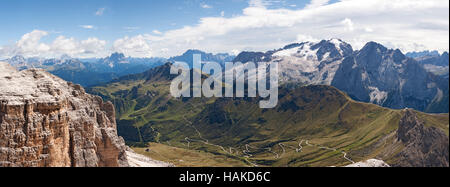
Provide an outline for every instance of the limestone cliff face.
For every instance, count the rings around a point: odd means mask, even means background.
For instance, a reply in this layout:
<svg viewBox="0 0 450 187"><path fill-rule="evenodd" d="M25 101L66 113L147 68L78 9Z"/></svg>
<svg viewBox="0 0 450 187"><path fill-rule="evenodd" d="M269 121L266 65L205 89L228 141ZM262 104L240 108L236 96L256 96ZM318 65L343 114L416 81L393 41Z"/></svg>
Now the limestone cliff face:
<svg viewBox="0 0 450 187"><path fill-rule="evenodd" d="M42 70L33 69L19 72L7 64L0 62L0 167L113 167L128 166L126 147L122 138L117 135L114 107L110 102L103 102L101 98L87 94L81 86L66 82L61 79Z"/></svg>

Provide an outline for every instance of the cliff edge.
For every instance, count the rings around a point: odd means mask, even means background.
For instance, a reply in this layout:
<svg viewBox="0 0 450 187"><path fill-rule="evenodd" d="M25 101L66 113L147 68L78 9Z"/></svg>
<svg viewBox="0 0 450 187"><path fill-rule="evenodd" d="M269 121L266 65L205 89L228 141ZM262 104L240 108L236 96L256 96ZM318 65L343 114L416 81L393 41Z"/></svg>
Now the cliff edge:
<svg viewBox="0 0 450 187"><path fill-rule="evenodd" d="M51 74L39 69L32 69L19 72L8 64L0 62L0 167L125 167L129 166L126 153L126 147L123 139L117 135L114 106L109 102L104 102L100 97L87 94L81 86L69 83Z"/></svg>

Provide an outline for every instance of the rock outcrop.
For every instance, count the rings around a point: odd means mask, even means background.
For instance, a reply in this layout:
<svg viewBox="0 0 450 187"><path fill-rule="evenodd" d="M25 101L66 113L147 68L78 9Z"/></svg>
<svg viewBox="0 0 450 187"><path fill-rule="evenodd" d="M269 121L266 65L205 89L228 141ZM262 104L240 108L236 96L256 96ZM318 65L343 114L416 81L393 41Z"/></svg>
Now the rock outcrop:
<svg viewBox="0 0 450 187"><path fill-rule="evenodd" d="M405 167L449 167L449 137L440 129L433 127L426 127L423 122L420 122L415 112L411 110L406 110L404 117L401 119L397 135L398 140L406 147L396 156L398 160L394 166Z"/></svg>
<svg viewBox="0 0 450 187"><path fill-rule="evenodd" d="M345 58L336 73L331 85L345 92L354 100L373 103L387 108L398 109L411 108L429 113L448 113L449 109L448 104L448 79L443 78L430 73L419 63L413 59L407 57L399 50L389 49L380 44L373 42L368 42L361 50L357 51L352 55Z"/></svg>
<svg viewBox="0 0 450 187"><path fill-rule="evenodd" d="M19 72L6 63L0 62L0 167L116 167L129 166L126 153L126 147L122 138L117 135L114 106L109 102L104 102L100 97L87 94L81 86L66 82L61 79L42 70L32 69Z"/></svg>

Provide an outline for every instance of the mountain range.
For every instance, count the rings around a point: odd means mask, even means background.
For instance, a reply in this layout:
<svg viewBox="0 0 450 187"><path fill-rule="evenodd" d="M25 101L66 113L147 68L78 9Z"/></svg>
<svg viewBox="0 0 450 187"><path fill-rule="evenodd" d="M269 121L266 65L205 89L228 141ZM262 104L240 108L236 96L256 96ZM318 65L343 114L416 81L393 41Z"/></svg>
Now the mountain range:
<svg viewBox="0 0 450 187"><path fill-rule="evenodd" d="M216 62L222 65L223 67L226 62L232 62L235 57L235 56L225 53L220 53L216 54L208 53L198 50L194 49L191 49L186 51L186 52L179 56L172 57L167 61L176 62L176 61L188 63L188 64L192 69L193 63L193 54L197 54L201 55L201 58L202 62Z"/></svg>
<svg viewBox="0 0 450 187"><path fill-rule="evenodd" d="M172 57L168 59L160 58L132 58L120 53L114 53L110 56L105 58L92 60L75 59L65 55L58 59L46 59L32 58L26 59L21 56L16 56L6 60L17 69L25 69L33 67L43 68L67 81L73 82L87 87L109 82L122 76L130 75L143 72L154 67L162 65L167 61L171 62L180 61L186 62L192 67L194 54L201 54L203 62L213 61L218 62L222 65L226 62L256 62L260 65L266 65L273 62L278 63L280 68L280 78L281 84L307 85L326 85L333 86L345 92L353 99L364 102L368 102L395 109L413 108L420 111L432 113L449 113L448 100L449 90L448 86L449 58L447 52L440 54L436 51L428 51L403 54L400 50L389 49L378 43L370 42L359 50L354 50L351 45L339 39L331 39L318 42L306 42L289 44L282 48L265 52L242 52L236 56L223 53L214 54L192 49L179 56Z"/></svg>
<svg viewBox="0 0 450 187"><path fill-rule="evenodd" d="M150 70L144 73L123 77L108 84L89 88L87 92L99 96L115 105L117 114L118 134L126 139L128 145L136 147L137 151L148 156L183 166L337 166L343 166L374 158L383 161L392 166L448 166L448 114L426 114L409 109L401 110L394 110L352 100L347 94L331 86L325 85L311 85L292 88L285 85L280 86L279 103L274 109L261 109L258 104L261 98L174 98L170 96L169 89L171 82L175 77L170 74L170 63ZM197 155L195 160L202 158L203 162L182 162L176 155L184 155L182 160L190 158L186 155ZM434 142L425 144L421 142Z"/></svg>
<svg viewBox="0 0 450 187"><path fill-rule="evenodd" d="M427 71L433 73L433 74L441 76L448 79L449 77L449 56L448 52L445 52L441 54L438 53L440 52L434 51L435 52L423 51L425 52L413 53L407 53L406 56L413 58L421 64L422 64Z"/></svg>
<svg viewBox="0 0 450 187"><path fill-rule="evenodd" d="M235 57L227 54L213 54L191 49L182 55L167 59L157 58L132 58L118 52L101 59L75 59L65 55L58 59L25 58L17 56L6 60L12 65L20 69L31 69L19 72L27 76L12 75L15 70L3 64L7 71L0 78L5 84L28 84L24 79L34 81L30 93L32 97L41 98L67 97L72 107L61 111L87 112L78 106L79 97L87 99L83 107L93 103L94 111L104 111L99 115L89 115L100 125L105 122L113 128L117 120L117 132L137 153L180 166L344 166L370 162L379 165L408 167L415 166L440 167L449 165L448 71L446 76L430 70L431 66L441 70L448 66L448 53L438 54L430 52L404 54L399 50L387 48L377 42L369 42L359 50L354 50L351 45L339 39L331 39L318 42L293 43L279 49L263 52L243 52ZM273 109L260 109L258 102L264 98L173 98L169 93L171 82L177 76L169 74L172 62L185 61L191 65L193 54L201 54L203 62L214 61L223 64L229 61L247 63L251 61L261 66L278 63L280 71L279 104ZM17 97L20 90L3 85L4 107L15 106L10 99ZM81 86L65 82L50 74L33 68L42 68L66 80L88 86L87 92L100 98L86 94ZM120 154L135 155L119 142L121 147ZM34 111L27 116L38 113L47 114L47 108ZM8 116L0 119L0 123L11 120ZM87 165L102 165L102 162L92 162ZM32 89L46 92L42 96ZM14 112L2 109L0 113ZM34 80L48 77L47 81ZM211 76L203 73L203 79ZM75 115L69 115L69 122ZM191 74L199 72L191 69ZM25 113L31 111L23 107ZM23 141L19 136L16 141Z"/></svg>
<svg viewBox="0 0 450 187"><path fill-rule="evenodd" d="M157 66L159 66L165 63L165 58L139 58L125 57L125 55L121 53L113 53L109 57L98 59L77 59L64 55L60 59L25 58L19 55L13 57L5 60L7 62L17 69L21 70L33 68L39 68L44 69L53 74L58 76L67 81L82 85L83 86L90 86L108 82L125 75L140 73Z"/></svg>
<svg viewBox="0 0 450 187"><path fill-rule="evenodd" d="M280 68L280 79L283 84L292 83L306 85L326 85L333 86L345 92L353 99L364 102L368 102L395 109L413 108L420 111L435 113L448 113L449 109L448 102L448 76L439 75L435 72L430 72L427 65L436 64L441 65L446 63L447 66L435 66L438 70L448 73L448 53L436 56L419 57L415 59L406 56L399 50L389 49L375 42L369 42L361 50L354 50L350 45L339 39L331 39L318 42L307 42L290 44L280 49L264 52L243 52L236 57L234 61L244 63L250 61L265 65L271 63L278 63Z"/></svg>

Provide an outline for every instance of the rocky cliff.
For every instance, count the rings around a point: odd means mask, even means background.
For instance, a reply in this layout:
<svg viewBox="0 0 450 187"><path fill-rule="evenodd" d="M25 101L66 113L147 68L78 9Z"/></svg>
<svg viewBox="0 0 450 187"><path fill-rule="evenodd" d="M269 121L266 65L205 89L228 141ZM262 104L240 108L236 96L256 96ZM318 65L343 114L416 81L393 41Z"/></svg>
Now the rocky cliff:
<svg viewBox="0 0 450 187"><path fill-rule="evenodd" d="M449 167L449 137L440 129L433 127L426 127L418 118L415 112L411 110L406 110L404 117L401 119L398 131L397 132L397 139L406 147L396 156L398 160L395 166L408 167Z"/></svg>
<svg viewBox="0 0 450 187"><path fill-rule="evenodd" d="M0 62L0 167L106 167L128 166L126 147L122 138L117 135L114 106L109 102L103 102L101 98L87 94L81 86L66 82L61 79L42 70L32 69L19 72L7 64Z"/></svg>
<svg viewBox="0 0 450 187"><path fill-rule="evenodd" d="M430 113L448 113L448 79L434 75L423 68L423 66L413 59L407 57L399 50L389 49L380 44L373 42L369 42L363 48L352 55L345 58L337 71L331 85L345 92L354 99L358 101L374 103L386 107L396 109L413 108L413 109Z"/></svg>

